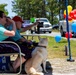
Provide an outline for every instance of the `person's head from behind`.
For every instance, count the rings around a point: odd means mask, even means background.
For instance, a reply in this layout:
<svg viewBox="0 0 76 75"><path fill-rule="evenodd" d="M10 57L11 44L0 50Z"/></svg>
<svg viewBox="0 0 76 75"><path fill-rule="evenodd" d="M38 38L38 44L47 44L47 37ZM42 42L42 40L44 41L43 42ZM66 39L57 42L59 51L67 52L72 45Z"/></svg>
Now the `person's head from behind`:
<svg viewBox="0 0 76 75"><path fill-rule="evenodd" d="M14 20L16 24L16 28L19 29L21 29L23 21L21 17L17 16L13 17L12 20Z"/></svg>
<svg viewBox="0 0 76 75"><path fill-rule="evenodd" d="M6 16L3 11L0 10L0 24L5 25L6 23Z"/></svg>
<svg viewBox="0 0 76 75"><path fill-rule="evenodd" d="M10 24L12 23L8 20L12 18L8 17L6 17L6 26L12 25Z"/></svg>

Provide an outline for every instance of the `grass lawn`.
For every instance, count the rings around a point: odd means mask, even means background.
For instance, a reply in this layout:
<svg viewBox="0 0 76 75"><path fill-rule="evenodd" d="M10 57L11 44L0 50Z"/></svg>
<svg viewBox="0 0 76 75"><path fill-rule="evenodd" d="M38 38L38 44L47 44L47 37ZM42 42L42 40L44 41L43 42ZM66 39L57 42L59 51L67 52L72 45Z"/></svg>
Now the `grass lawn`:
<svg viewBox="0 0 76 75"><path fill-rule="evenodd" d="M59 29L52 29L52 32L59 32Z"/></svg>
<svg viewBox="0 0 76 75"><path fill-rule="evenodd" d="M58 43L56 42L54 37L48 37L49 44L48 47L48 58L65 58L69 56L65 56L65 46L69 46L68 45L67 39L65 39L61 38L63 39L59 42ZM76 47L75 41L76 43L76 41L72 40L70 42L70 49L73 57L76 57L76 49L75 51Z"/></svg>
<svg viewBox="0 0 76 75"><path fill-rule="evenodd" d="M57 43L55 40L55 38L50 36L40 36L43 37L47 37L48 39L48 45L47 49L48 53L48 59L53 58L68 58L70 56L65 56L65 46L67 46L68 45L67 40L68 39L64 39L62 38L60 42ZM71 40L70 42L70 46L72 57L76 57L76 41L75 40ZM35 35L34 40L38 42L38 40L39 42L38 37L36 37ZM32 38L30 37L27 39L30 40Z"/></svg>

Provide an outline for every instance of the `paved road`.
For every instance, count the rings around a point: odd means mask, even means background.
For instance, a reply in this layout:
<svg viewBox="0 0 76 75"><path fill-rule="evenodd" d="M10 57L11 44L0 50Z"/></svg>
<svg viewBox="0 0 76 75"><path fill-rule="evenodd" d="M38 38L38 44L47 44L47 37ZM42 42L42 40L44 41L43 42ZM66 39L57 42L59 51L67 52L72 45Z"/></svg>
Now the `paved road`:
<svg viewBox="0 0 76 75"><path fill-rule="evenodd" d="M53 33L49 33L41 34L43 33L39 34L34 34L36 33L32 34L21 34L24 36L40 36L38 35L43 36L50 36L55 37L57 35L62 35L58 32L51 32ZM76 40L76 38L72 38L69 40ZM65 39L67 38L63 37L61 38L65 38Z"/></svg>
<svg viewBox="0 0 76 75"><path fill-rule="evenodd" d="M57 35L62 35L58 32L51 32L53 33L48 34L50 33L43 34L39 34L41 35L44 36L42 35L49 36L55 37ZM70 40L76 40L76 38L70 38ZM61 37L65 39L67 38L63 37Z"/></svg>
<svg viewBox="0 0 76 75"><path fill-rule="evenodd" d="M23 35L34 36L39 36L37 35L44 36L53 36L53 37L57 35L61 35L60 34L59 32L54 32L50 33L47 33L43 34L45 33L37 34L33 33L35 34L20 34Z"/></svg>
<svg viewBox="0 0 76 75"><path fill-rule="evenodd" d="M44 34L48 36L52 36L55 37L57 35L62 35L58 32L51 32L53 33L48 34L50 33Z"/></svg>

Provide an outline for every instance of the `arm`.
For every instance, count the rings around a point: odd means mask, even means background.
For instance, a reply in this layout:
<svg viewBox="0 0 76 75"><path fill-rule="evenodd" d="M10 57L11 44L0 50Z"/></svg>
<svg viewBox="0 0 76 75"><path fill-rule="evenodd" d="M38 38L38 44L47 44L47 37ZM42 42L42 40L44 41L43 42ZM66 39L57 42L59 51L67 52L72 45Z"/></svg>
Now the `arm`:
<svg viewBox="0 0 76 75"><path fill-rule="evenodd" d="M9 19L7 20L10 21L13 26L12 30L11 31L7 30L4 32L4 35L9 36L14 36L15 35L16 27L15 22L13 20Z"/></svg>
<svg viewBox="0 0 76 75"><path fill-rule="evenodd" d="M21 32L23 32L30 29L34 26L37 26L39 22L38 23L39 19L38 21L28 26L21 29Z"/></svg>

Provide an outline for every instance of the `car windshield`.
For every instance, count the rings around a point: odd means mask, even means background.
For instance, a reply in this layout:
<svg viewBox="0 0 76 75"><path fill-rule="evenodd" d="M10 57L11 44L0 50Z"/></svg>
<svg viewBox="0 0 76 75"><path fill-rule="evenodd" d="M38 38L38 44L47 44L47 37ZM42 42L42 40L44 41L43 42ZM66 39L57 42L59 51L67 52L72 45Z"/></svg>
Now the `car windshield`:
<svg viewBox="0 0 76 75"><path fill-rule="evenodd" d="M41 22L48 22L48 20L46 19L40 19Z"/></svg>

